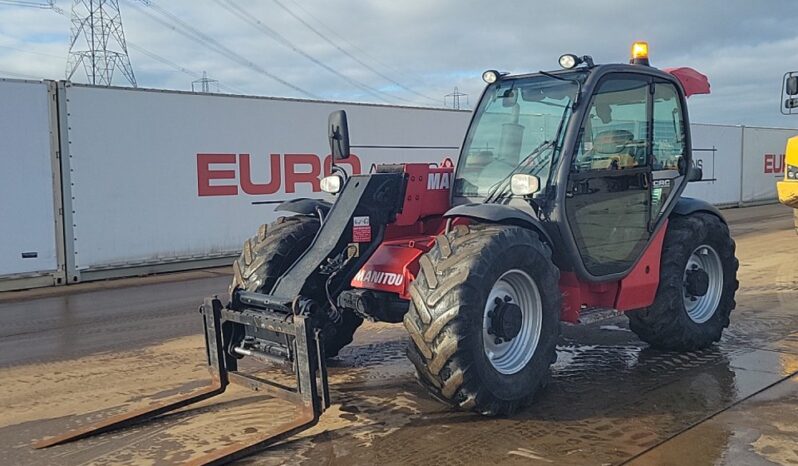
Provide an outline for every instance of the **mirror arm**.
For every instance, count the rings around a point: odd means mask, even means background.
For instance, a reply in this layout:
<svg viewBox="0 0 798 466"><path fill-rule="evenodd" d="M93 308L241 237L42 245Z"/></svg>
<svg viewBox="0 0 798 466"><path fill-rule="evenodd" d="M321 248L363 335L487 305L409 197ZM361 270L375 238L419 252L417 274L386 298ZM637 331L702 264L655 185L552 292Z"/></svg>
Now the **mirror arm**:
<svg viewBox="0 0 798 466"><path fill-rule="evenodd" d="M331 135L331 141L335 141L337 143L340 139L340 131L336 131L335 126L330 126L328 129ZM331 147L331 173L335 173L337 167L335 154L333 152Z"/></svg>
<svg viewBox="0 0 798 466"><path fill-rule="evenodd" d="M331 165L331 174L336 174L336 173L340 174L343 178L344 182L347 180L349 175L345 169L338 165L337 165L333 162Z"/></svg>

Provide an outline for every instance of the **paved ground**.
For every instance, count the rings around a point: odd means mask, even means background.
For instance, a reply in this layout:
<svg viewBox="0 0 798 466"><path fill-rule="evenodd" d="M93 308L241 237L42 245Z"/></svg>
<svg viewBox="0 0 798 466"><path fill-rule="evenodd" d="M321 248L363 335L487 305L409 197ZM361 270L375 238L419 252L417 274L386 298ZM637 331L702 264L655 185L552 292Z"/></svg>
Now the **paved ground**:
<svg viewBox="0 0 798 466"><path fill-rule="evenodd" d="M649 349L629 331L624 317L586 327L566 327L552 381L538 403L511 419L490 419L449 410L429 398L414 381L411 365L403 356L406 338L400 327L378 324L365 325L330 369L334 405L314 429L243 462L250 464L663 464L798 464L798 244L789 210L774 206L725 211L733 226L741 265L737 309L720 345L692 354L663 353ZM0 294L0 454L5 464L174 464L254 434L291 415L280 402L237 388L213 400L144 425L41 451L30 449L30 441L129 407L155 400L201 384L205 371L197 305L202 296L225 291L229 278L225 271L215 270L47 290Z"/></svg>

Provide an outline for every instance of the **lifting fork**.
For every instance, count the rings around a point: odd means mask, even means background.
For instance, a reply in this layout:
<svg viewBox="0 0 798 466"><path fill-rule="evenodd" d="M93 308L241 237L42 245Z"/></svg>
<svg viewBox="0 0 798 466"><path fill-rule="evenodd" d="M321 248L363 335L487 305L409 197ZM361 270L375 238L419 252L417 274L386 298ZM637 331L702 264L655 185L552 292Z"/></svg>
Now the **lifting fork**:
<svg viewBox="0 0 798 466"><path fill-rule="evenodd" d="M319 330L313 329L306 315L293 314L288 322L283 318L270 317L269 312L259 311L245 312L224 308L218 297L206 298L200 310L203 316L208 364L211 377L210 385L188 394L104 419L37 442L33 446L38 449L65 443L126 427L223 393L230 382L291 402L294 406L297 415L291 421L278 425L258 436L220 448L186 463L193 465L210 465L225 464L256 452L314 426L330 402L323 341ZM226 321L267 329L292 337L294 342L293 355L296 389L237 371L237 359L225 353L225 344L221 324Z"/></svg>

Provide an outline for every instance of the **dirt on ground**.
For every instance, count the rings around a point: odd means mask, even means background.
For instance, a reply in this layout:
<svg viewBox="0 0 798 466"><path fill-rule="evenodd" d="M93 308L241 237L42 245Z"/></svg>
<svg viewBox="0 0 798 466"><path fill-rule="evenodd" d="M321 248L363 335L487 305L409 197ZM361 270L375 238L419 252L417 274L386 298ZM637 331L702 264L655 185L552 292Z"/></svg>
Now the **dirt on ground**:
<svg viewBox="0 0 798 466"><path fill-rule="evenodd" d="M450 409L431 398L415 380L412 366L404 354L408 338L400 325L364 324L353 343L329 364L332 404L317 426L263 452L242 460L242 464L637 464L798 464L798 244L789 210L772 206L727 211L738 247L740 288L732 323L719 344L705 350L683 354L651 350L629 331L625 316L587 326L565 326L550 384L534 405L509 419L487 418ZM218 448L262 434L294 414L287 403L234 385L225 394L136 426L44 450L31 449L31 441L203 386L208 381L200 318L195 309L204 295L223 292L228 276L216 275L130 287L93 289L57 296L17 298L0 306L0 453L5 464L179 464ZM247 364L256 373L265 369Z"/></svg>

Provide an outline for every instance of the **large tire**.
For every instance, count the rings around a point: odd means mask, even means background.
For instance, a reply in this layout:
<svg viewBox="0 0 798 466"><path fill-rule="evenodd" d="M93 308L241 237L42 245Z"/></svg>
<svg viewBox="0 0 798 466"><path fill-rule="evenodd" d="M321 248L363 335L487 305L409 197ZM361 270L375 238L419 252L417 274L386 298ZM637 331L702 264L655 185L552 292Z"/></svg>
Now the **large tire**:
<svg viewBox="0 0 798 466"><path fill-rule="evenodd" d="M717 216L707 213L697 213L686 216L673 216L668 225L661 256L660 281L653 305L648 308L627 313L631 328L642 340L659 349L681 351L691 351L704 348L720 340L722 332L729 325L731 312L735 307L735 293L738 287L737 272L739 264L735 256L735 244L725 223ZM719 267L711 266L705 267L709 277L714 276L722 281L715 287L710 285L710 291L699 297L691 298L685 272L694 253L706 256L706 263L711 264L713 256L719 259ZM718 298L712 298L712 289L718 289ZM694 306L689 312L687 306Z"/></svg>
<svg viewBox="0 0 798 466"><path fill-rule="evenodd" d="M242 254L233 264L234 275L230 289L231 294L237 288L242 288L248 291L268 293L274 285L276 281L300 256L310 245L320 227L319 220L314 217L297 215L289 217L280 217L270 225L262 225L255 236L244 242ZM326 357L335 357L342 348L352 342L355 331L362 324L363 319L352 312L348 311L342 313L342 318L338 326L326 321L323 331ZM326 296L311 296L324 310L328 307Z"/></svg>
<svg viewBox="0 0 798 466"><path fill-rule="evenodd" d="M420 259L420 272L410 288L411 302L403 322L412 339L407 355L416 367L418 380L434 397L455 406L488 415L508 415L532 401L534 396L547 384L550 374L550 366L556 359L556 345L560 333L559 320L561 297L558 286L559 270L552 262L550 249L541 242L536 233L521 227L497 225L460 225L445 235L439 236L433 248ZM513 273L532 279L538 299L540 325L536 346L532 343L521 345L523 355L532 353L529 359L515 359L517 370L499 372L497 360L491 361L486 353L494 337L486 335L482 325L488 323L488 299L505 276ZM503 344L509 345L523 333Z"/></svg>

